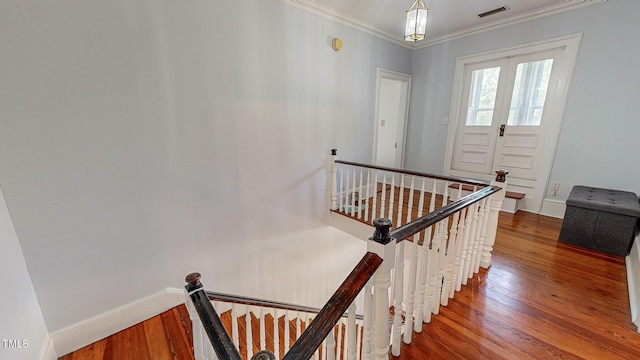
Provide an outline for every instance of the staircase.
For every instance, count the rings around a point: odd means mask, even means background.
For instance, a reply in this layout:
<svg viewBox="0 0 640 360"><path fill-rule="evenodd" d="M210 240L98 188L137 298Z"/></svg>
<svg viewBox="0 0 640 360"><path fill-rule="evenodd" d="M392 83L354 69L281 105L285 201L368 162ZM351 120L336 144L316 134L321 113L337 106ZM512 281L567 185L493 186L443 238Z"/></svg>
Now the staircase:
<svg viewBox="0 0 640 360"><path fill-rule="evenodd" d="M345 216L355 223L372 224L375 228L372 236L367 236L368 252L321 310L293 305L205 292L197 274L187 276L187 305L193 325L195 359L240 359L381 359L400 355L402 343L411 345L413 332L421 332L423 323L428 323L480 269L490 267L499 214L503 202L506 184L442 176L338 160L334 150L331 167L331 216ZM473 191L468 196L462 196L465 186Z"/></svg>

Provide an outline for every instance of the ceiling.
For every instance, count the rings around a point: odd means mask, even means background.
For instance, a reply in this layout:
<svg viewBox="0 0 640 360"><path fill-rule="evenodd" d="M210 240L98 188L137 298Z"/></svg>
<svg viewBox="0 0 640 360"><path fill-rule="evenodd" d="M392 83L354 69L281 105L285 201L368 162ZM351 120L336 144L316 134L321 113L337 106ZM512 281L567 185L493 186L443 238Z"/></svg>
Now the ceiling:
<svg viewBox="0 0 640 360"><path fill-rule="evenodd" d="M280 1L369 32L397 43L410 47L428 45L448 40L491 28L503 26L533 18L544 16L608 0L423 0L429 10L427 28L427 40L415 44L403 42L404 23L406 11L410 8L414 0L280 0ZM482 18L477 15L503 6L506 6L509 10Z"/></svg>

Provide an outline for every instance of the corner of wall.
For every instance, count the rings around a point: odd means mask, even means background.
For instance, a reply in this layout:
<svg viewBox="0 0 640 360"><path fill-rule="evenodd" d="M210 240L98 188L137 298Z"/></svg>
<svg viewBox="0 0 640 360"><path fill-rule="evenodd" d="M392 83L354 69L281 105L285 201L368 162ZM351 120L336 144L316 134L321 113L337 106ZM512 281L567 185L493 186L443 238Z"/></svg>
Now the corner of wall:
<svg viewBox="0 0 640 360"><path fill-rule="evenodd" d="M76 350L113 334L148 319L184 302L184 291L173 288L167 288L159 292L88 319L55 331L51 334L53 353L57 350L58 354L65 355ZM47 357L42 359L51 359Z"/></svg>

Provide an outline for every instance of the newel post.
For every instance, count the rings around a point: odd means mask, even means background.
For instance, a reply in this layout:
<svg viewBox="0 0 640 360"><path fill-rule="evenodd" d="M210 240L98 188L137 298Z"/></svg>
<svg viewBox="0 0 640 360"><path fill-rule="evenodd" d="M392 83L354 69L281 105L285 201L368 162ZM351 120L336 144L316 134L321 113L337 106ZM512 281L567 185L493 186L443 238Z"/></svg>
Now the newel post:
<svg viewBox="0 0 640 360"><path fill-rule="evenodd" d="M338 182L337 175L337 166L336 162L337 154L337 149L331 149L331 199L330 210L338 210L337 197L337 186Z"/></svg>
<svg viewBox="0 0 640 360"><path fill-rule="evenodd" d="M501 169L496 171L496 180L491 182L491 186L498 186L502 188L502 190L493 194L489 199L488 208L488 216L486 234L483 246L480 265L486 269L490 267L493 248L496 238L499 215L506 192L507 184L506 177L508 171Z"/></svg>
<svg viewBox="0 0 640 360"><path fill-rule="evenodd" d="M374 275L374 288L373 301L374 305L373 314L373 355L376 360L388 359L390 340L389 313L390 306L389 301L389 290L391 282L391 278L390 274L394 265L396 240L390 236L391 220L382 218L378 218L373 221L375 228L375 232L368 242L368 251L375 253L383 259L383 262Z"/></svg>

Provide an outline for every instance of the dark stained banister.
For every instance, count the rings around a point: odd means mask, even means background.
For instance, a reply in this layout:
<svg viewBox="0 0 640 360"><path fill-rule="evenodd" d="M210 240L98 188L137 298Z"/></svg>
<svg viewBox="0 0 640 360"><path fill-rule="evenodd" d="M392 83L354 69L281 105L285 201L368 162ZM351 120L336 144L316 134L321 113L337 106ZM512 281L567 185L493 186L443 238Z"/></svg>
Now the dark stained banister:
<svg viewBox="0 0 640 360"><path fill-rule="evenodd" d="M401 241L433 225L459 211L503 189L497 186L488 186L447 205L400 227L390 232L389 237L393 240ZM376 221L381 219L374 220L374 226Z"/></svg>
<svg viewBox="0 0 640 360"><path fill-rule="evenodd" d="M311 323L284 356L282 360L305 360L311 357L369 280L383 261L376 253L367 252L320 311ZM187 276L186 280L188 284L185 286L194 305L216 353L220 359L237 360L241 358L237 349L230 339L200 282L200 274L192 273ZM267 351L261 351L251 359L271 359L272 354Z"/></svg>
<svg viewBox="0 0 640 360"><path fill-rule="evenodd" d="M199 273L192 273L186 276L185 280L187 284L185 288L194 305L197 312L217 356L221 359L238 360L242 360L241 356L230 338L219 317L205 293L202 285L199 281L201 277Z"/></svg>
<svg viewBox="0 0 640 360"><path fill-rule="evenodd" d="M466 178L451 176L438 175L416 171L393 168L385 167L374 165L362 163L347 161L340 160L336 160L335 163L347 165L367 168L385 171L392 172L414 176L418 176L435 179L477 186L482 187L486 187L490 185L490 182L477 180ZM332 150L332 155L336 155L333 152Z"/></svg>

